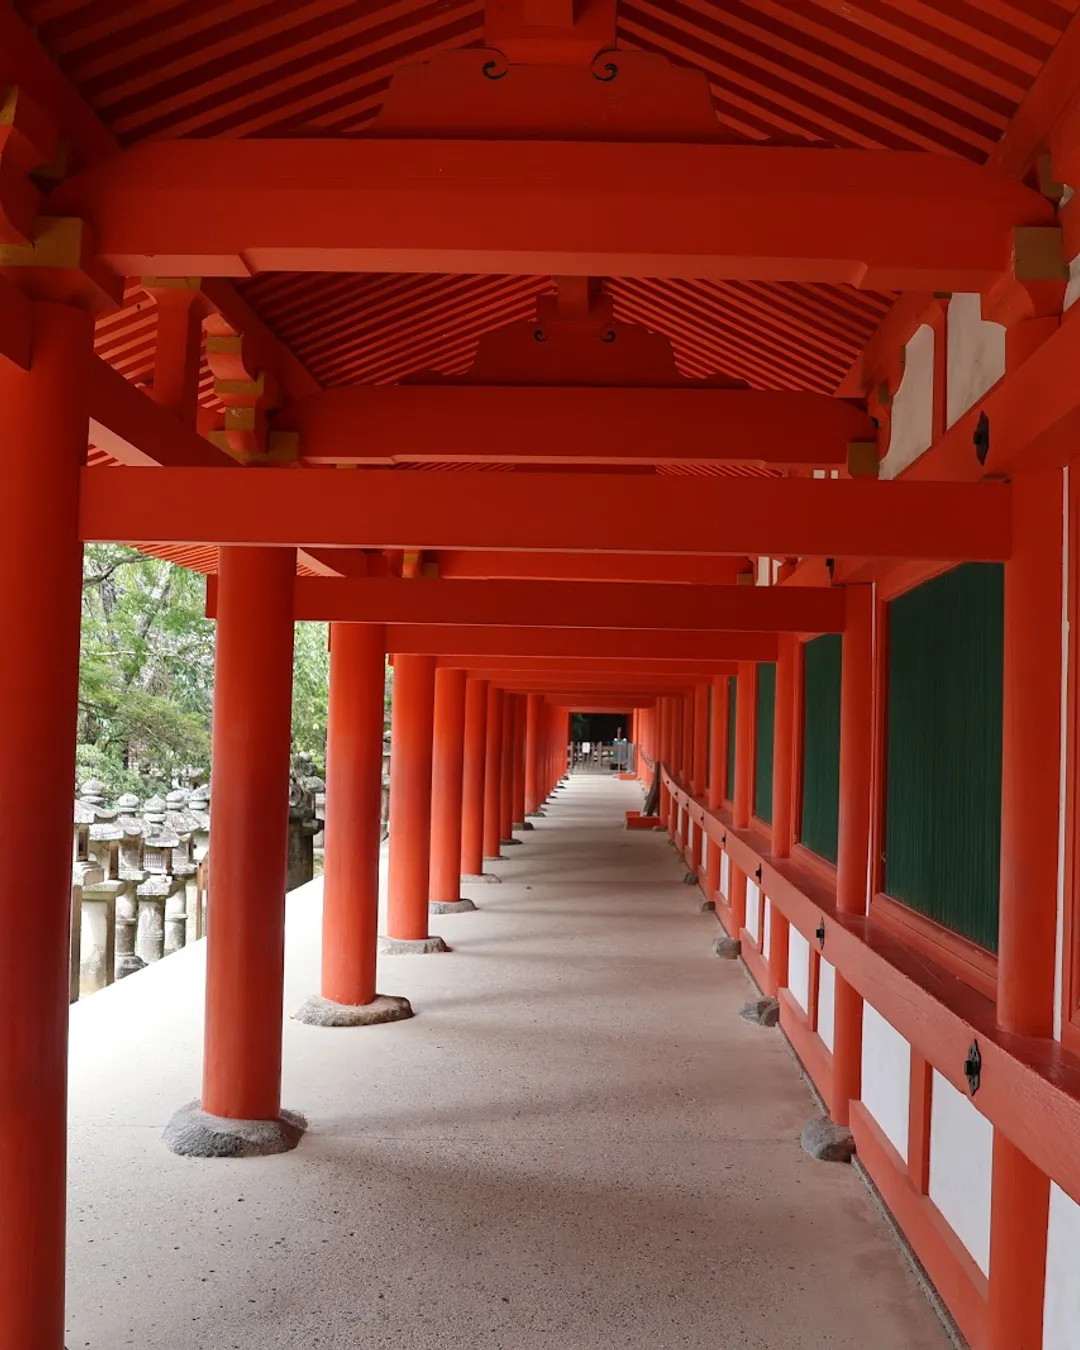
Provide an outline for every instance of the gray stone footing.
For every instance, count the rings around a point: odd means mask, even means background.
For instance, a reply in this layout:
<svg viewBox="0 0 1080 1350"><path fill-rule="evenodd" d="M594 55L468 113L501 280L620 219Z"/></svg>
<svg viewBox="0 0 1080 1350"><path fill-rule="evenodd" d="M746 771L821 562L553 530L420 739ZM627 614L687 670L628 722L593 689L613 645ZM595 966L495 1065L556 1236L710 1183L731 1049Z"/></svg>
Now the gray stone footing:
<svg viewBox="0 0 1080 1350"><path fill-rule="evenodd" d="M283 1110L276 1120L240 1120L212 1115L202 1110L198 1101L193 1101L176 1111L163 1131L162 1140L171 1151L181 1156L211 1158L234 1158L262 1156L287 1152L296 1147L307 1125L305 1117L298 1113Z"/></svg>
<svg viewBox="0 0 1080 1350"><path fill-rule="evenodd" d="M462 883L471 884L501 884L502 878L490 873L483 873L479 874L463 874L460 879Z"/></svg>
<svg viewBox="0 0 1080 1350"><path fill-rule="evenodd" d="M509 846L522 846L523 841L512 838L509 838L500 840L500 847Z"/></svg>
<svg viewBox="0 0 1080 1350"><path fill-rule="evenodd" d="M521 822L515 822L512 828L516 831L530 831L535 828L529 819Z"/></svg>
<svg viewBox="0 0 1080 1350"><path fill-rule="evenodd" d="M429 913L435 915L464 913L475 911L477 907L472 900L465 898L460 898L455 901L429 902Z"/></svg>
<svg viewBox="0 0 1080 1350"><path fill-rule="evenodd" d="M715 901L702 898L699 903L698 908L698 912L703 914L710 913L715 913Z"/></svg>
<svg viewBox="0 0 1080 1350"><path fill-rule="evenodd" d="M779 1002L773 998L763 997L746 1003L741 1011L740 1016L749 1021L765 1027L775 1027L779 1021Z"/></svg>
<svg viewBox="0 0 1080 1350"><path fill-rule="evenodd" d="M850 1163L856 1150L852 1132L847 1127L841 1126L824 1117L815 1117L806 1124L801 1134L800 1141L805 1152L817 1161Z"/></svg>
<svg viewBox="0 0 1080 1350"><path fill-rule="evenodd" d="M443 939L437 936L430 936L424 939L415 940L397 939L390 937L380 937L378 943L378 954L385 955L430 954L448 952L450 949Z"/></svg>
<svg viewBox="0 0 1080 1350"><path fill-rule="evenodd" d="M687 885L697 885L699 879L697 872L688 869L684 874L683 883Z"/></svg>
<svg viewBox="0 0 1080 1350"><path fill-rule="evenodd" d="M404 997L377 995L372 1002L360 1005L346 1005L316 995L310 996L294 1015L294 1020L308 1025L324 1027L353 1027L375 1025L408 1019L414 1015L409 1000Z"/></svg>
<svg viewBox="0 0 1080 1350"><path fill-rule="evenodd" d="M546 813L542 810L532 811L527 813L527 820L541 818L543 818Z"/></svg>
<svg viewBox="0 0 1080 1350"><path fill-rule="evenodd" d="M729 937L725 935L715 939L713 943L713 951L720 959L737 960L741 954L741 941Z"/></svg>

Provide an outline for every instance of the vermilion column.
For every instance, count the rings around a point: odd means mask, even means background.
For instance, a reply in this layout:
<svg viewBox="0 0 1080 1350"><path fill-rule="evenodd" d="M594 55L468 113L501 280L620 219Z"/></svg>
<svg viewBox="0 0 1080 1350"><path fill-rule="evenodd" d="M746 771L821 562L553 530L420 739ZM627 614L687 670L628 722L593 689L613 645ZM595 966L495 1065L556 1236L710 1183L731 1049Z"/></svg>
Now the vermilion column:
<svg viewBox="0 0 1080 1350"><path fill-rule="evenodd" d="M513 753L512 790L512 828L522 830L525 826L525 784L526 750L527 698L524 694L515 697Z"/></svg>
<svg viewBox="0 0 1080 1350"><path fill-rule="evenodd" d="M213 844L210 853L210 903L207 945L205 1040L202 1109L207 1115L242 1121L279 1121L280 1107L285 895L287 867L293 649L293 596L297 556L292 548L219 548L211 792ZM166 1132L166 1142L180 1152L203 1152L182 1127L185 1112L180 1112ZM300 1134L282 1121L279 1148L294 1145ZM213 1121L198 1125L206 1135L220 1135Z"/></svg>
<svg viewBox="0 0 1080 1350"><path fill-rule="evenodd" d="M335 623L330 625L330 677L328 717L321 996L310 999L294 1014L298 1021L321 1026L359 1026L398 1020L412 1015L409 1000L376 994L376 958L378 919L385 669L385 629L378 625Z"/></svg>
<svg viewBox="0 0 1080 1350"><path fill-rule="evenodd" d="M78 541L79 471L85 457L88 433L87 386L94 328L88 314L59 305L35 302L32 309L32 368L29 373L0 357L0 611L7 640L0 668L0 698L7 715L0 745L0 807L6 820L19 821L19 846L0 849L0 1101L0 1335L1 1350L62 1350L64 1341L66 1102L72 811L81 603L81 547ZM32 897L27 892L27 860L32 860Z"/></svg>
<svg viewBox="0 0 1080 1350"><path fill-rule="evenodd" d="M874 594L871 586L851 586L846 589L846 613L842 647L840 741L840 771L837 882L837 909L842 914L865 915L868 899L868 863L871 814L873 725L873 648ZM862 999L837 970L835 981L832 1117L839 1125L849 1123L849 1102L860 1097L862 1014ZM828 959L828 938L823 956Z"/></svg>
<svg viewBox="0 0 1080 1350"><path fill-rule="evenodd" d="M476 907L471 900L461 898L460 891L465 735L466 675L464 670L439 668L435 677L429 897L430 912L439 914L472 911Z"/></svg>
<svg viewBox="0 0 1080 1350"><path fill-rule="evenodd" d="M542 767L543 751L542 741L543 731L543 697L539 694L529 694L527 699L526 720L525 793L525 808L527 816L539 815L544 796L542 783L543 771Z"/></svg>
<svg viewBox="0 0 1080 1350"><path fill-rule="evenodd" d="M500 851L501 831L501 768L502 728L505 702L503 691L489 684L486 724L483 851L485 859L497 859L503 856Z"/></svg>
<svg viewBox="0 0 1080 1350"><path fill-rule="evenodd" d="M775 693L771 849L774 858L790 857L793 844L796 664L799 653L796 637L783 633L779 638ZM774 994L788 981L788 921L775 905L770 905L770 944L768 958L770 992Z"/></svg>
<svg viewBox="0 0 1080 1350"><path fill-rule="evenodd" d="M671 721L670 726L670 762L672 775L682 781L682 739L683 701L681 697L672 696L669 700ZM673 795L671 802L669 825L669 833L672 839L678 841L679 835L679 810L677 801Z"/></svg>
<svg viewBox="0 0 1080 1350"><path fill-rule="evenodd" d="M395 657L391 721L390 816L387 923L388 938L380 947L388 953L442 951L447 949L440 938L429 936L429 851L431 826L435 672L435 658L428 655L399 655Z"/></svg>
<svg viewBox="0 0 1080 1350"><path fill-rule="evenodd" d="M696 687L694 697L694 709L691 790L695 798L703 797L705 791L709 732L709 686L704 684ZM691 825L691 870L696 872L700 866L702 853L702 832L699 826Z"/></svg>
<svg viewBox="0 0 1080 1350"><path fill-rule="evenodd" d="M1005 565L1001 849L997 1021L1002 1031L1029 1038L1054 1035L1054 1009L1061 734L1061 662L1063 483L1060 471L1015 474L1013 478L1013 554ZM990 1350L1041 1345L1050 1181L1000 1129L994 1131L988 1321Z"/></svg>
<svg viewBox="0 0 1080 1350"><path fill-rule="evenodd" d="M712 689L712 721L710 731L710 767L708 787L708 807L714 811L721 807L725 798L728 757L729 701L728 676L714 678ZM721 851L720 846L709 846L707 862L706 899L715 899L720 883Z"/></svg>
<svg viewBox="0 0 1080 1350"><path fill-rule="evenodd" d="M515 738L518 696L504 693L502 732L500 746L500 805L499 824L501 845L516 845L521 843L513 837L513 794Z"/></svg>
<svg viewBox="0 0 1080 1350"><path fill-rule="evenodd" d="M750 822L752 769L754 750L753 728L756 697L756 665L751 662L743 662L738 665L736 699L736 736L735 783L733 801L733 823L736 828L746 828ZM732 937L738 939L741 929L745 926L746 906L746 875L733 862L730 871L731 894L729 898L732 920Z"/></svg>
<svg viewBox="0 0 1080 1350"><path fill-rule="evenodd" d="M469 677L466 686L463 782L462 835L460 867L462 877L475 878L483 875L484 842L484 795L487 709L488 699L487 682Z"/></svg>
<svg viewBox="0 0 1080 1350"><path fill-rule="evenodd" d="M661 821L666 825L670 821L671 801L670 794L662 776L662 768L670 769L670 700L662 696L657 702L658 738L656 753L656 772L661 774L661 783L658 808Z"/></svg>

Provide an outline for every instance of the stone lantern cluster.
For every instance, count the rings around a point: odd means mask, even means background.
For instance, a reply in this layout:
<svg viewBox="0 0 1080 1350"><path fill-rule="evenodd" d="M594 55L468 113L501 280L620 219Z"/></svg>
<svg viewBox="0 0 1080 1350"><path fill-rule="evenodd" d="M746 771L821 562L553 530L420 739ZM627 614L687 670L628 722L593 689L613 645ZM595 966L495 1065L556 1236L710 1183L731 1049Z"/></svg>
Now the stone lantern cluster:
<svg viewBox="0 0 1080 1350"><path fill-rule="evenodd" d="M175 789L164 798L154 795L141 804L134 794L123 794L110 806L103 784L93 778L82 785L75 800L72 890L71 1000L92 993L201 937L205 930L206 901L205 864L209 843L209 788Z"/></svg>

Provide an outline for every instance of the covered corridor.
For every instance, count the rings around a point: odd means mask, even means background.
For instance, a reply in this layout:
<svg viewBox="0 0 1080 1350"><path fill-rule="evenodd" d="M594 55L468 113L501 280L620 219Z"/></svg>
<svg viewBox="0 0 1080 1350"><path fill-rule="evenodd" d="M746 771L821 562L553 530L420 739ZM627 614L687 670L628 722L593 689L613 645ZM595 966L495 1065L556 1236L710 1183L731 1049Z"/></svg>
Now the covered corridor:
<svg viewBox="0 0 1080 1350"><path fill-rule="evenodd" d="M624 810L641 805L640 787L608 777L573 775L511 857L491 865L503 882L467 888L479 911L438 920L450 957L382 957L379 982L412 998L415 1019L361 1031L318 1029L285 1019L283 1102L309 1116L309 1129L295 1152L208 1165L163 1150L159 1133L178 1102L196 1093L200 1070L205 944L198 944L75 1007L72 1022L70 1273L67 1346L100 1350L269 1350L280 1347L512 1350L611 1350L612 1346L936 1350L949 1342L854 1170L811 1162L797 1141L813 1105L779 1033L745 1023L737 1013L753 991L740 965L713 957L714 918L697 913L698 891L682 885L682 864L661 832L624 830ZM292 893L287 910L286 1012L293 1011L318 983L321 882Z"/></svg>

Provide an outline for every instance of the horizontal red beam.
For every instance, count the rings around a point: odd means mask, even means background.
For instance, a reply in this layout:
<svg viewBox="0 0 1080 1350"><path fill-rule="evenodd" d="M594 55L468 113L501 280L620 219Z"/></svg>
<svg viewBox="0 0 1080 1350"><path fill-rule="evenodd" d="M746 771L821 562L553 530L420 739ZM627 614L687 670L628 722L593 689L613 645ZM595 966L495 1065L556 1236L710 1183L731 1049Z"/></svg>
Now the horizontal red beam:
<svg viewBox="0 0 1080 1350"><path fill-rule="evenodd" d="M88 388L90 417L89 441L125 465L139 467L167 466L177 467L236 468L236 463L193 429L185 425L101 358L93 357Z"/></svg>
<svg viewBox="0 0 1080 1350"><path fill-rule="evenodd" d="M429 579L300 577L295 584L295 615L298 620L357 622L375 624L487 625L516 627L837 633L844 629L844 593L838 588L782 588L747 586L651 586L611 583L523 581L454 581ZM208 610L214 611L215 577L208 578Z"/></svg>
<svg viewBox="0 0 1080 1350"><path fill-rule="evenodd" d="M693 478L583 474L575 479L573 495L560 473L515 474L381 470L260 470L241 473L182 468L152 474L121 468L83 470L80 527L84 541L142 543L191 543L420 548L626 552L631 541L641 553L796 556L843 555L982 561L1004 560L1011 552L1010 488L1007 483L892 482L858 479ZM596 503L595 510L573 509L574 501Z"/></svg>
<svg viewBox="0 0 1080 1350"><path fill-rule="evenodd" d="M298 402L284 411L274 425L299 431L301 457L306 464L382 464L451 461L553 464L582 463L625 465L643 463L707 464L717 462L794 467L845 465L849 442L877 439L868 414L852 404L822 394L719 389L431 386L388 386L337 388Z"/></svg>
<svg viewBox="0 0 1080 1350"><path fill-rule="evenodd" d="M846 283L882 290L982 290L1007 268L1012 226L1053 223L1053 206L1038 193L963 159L902 151L830 150L754 145L364 139L224 139L160 141L123 151L75 175L53 193L49 210L90 219L100 255L121 275L246 276L259 271L442 272L731 278Z"/></svg>
<svg viewBox="0 0 1080 1350"><path fill-rule="evenodd" d="M401 654L432 654L449 658L448 664L470 664L453 658L548 657L627 658L641 660L695 660L712 663L738 661L774 661L778 652L776 635L755 633L667 632L648 630L541 629L490 627L450 627L394 625L387 627L387 650Z"/></svg>
<svg viewBox="0 0 1080 1350"><path fill-rule="evenodd" d="M566 580L679 584L734 584L744 560L720 555L687 557L672 555L618 553L490 552L463 550L437 552L434 557L440 577L448 579Z"/></svg>
<svg viewBox="0 0 1080 1350"><path fill-rule="evenodd" d="M496 683L505 678L520 676L569 680L607 676L631 678L646 685L673 677L689 677L694 683L706 682L718 677L736 674L736 662L638 660L616 657L597 658L571 657L508 656L473 658L466 663L459 658L439 656L436 665L453 668L467 665L474 677L492 680Z"/></svg>

